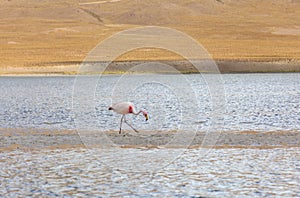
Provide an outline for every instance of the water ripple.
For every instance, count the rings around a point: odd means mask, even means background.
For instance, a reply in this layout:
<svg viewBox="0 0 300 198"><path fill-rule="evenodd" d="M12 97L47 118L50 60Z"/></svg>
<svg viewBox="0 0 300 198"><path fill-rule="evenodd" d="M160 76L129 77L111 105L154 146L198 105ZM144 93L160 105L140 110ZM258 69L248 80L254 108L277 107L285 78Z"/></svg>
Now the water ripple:
<svg viewBox="0 0 300 198"><path fill-rule="evenodd" d="M31 196L36 197L52 196L57 197L99 196L103 197L120 196L147 197L151 196L168 197L200 197L260 197L264 196L283 197L297 197L300 193L299 157L300 153L299 148L290 148L288 149L241 149L213 149L204 157L198 154L203 151L196 149L189 150L167 166L159 169L155 172L136 172L128 169L122 170L112 168L103 163L99 157L84 149L56 150L47 150L27 152L21 151L16 151L0 153L0 194L5 197ZM125 149L129 152L135 152L135 149ZM149 152L148 149L141 152Z"/></svg>

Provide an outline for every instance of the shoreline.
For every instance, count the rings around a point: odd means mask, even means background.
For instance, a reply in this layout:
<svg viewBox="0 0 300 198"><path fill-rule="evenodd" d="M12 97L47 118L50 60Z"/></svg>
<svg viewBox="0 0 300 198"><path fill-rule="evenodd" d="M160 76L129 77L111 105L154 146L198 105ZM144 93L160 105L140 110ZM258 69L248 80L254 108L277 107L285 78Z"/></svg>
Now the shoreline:
<svg viewBox="0 0 300 198"><path fill-rule="evenodd" d="M296 73L300 72L300 60L253 60L255 61L247 60L214 60L221 74L240 73ZM55 62L51 63L44 63L40 65L29 66L23 67L0 67L0 76L61 76L84 75L97 75L102 74L96 71L83 73L78 73L81 63L82 62ZM160 63L165 64L170 66L182 74L210 73L204 67L202 71L197 70L189 61L185 60L135 60L131 61L120 61L112 62L107 69L103 74L108 75L120 75L125 73L129 71L134 67L140 64L153 63ZM152 71L150 67L149 71L136 71L133 73L148 73L171 74L175 72L166 71L160 70L162 71L153 70ZM106 63L108 62L97 62L91 64ZM92 70L97 70L97 68L95 69L92 68Z"/></svg>
<svg viewBox="0 0 300 198"><path fill-rule="evenodd" d="M205 132L190 133L195 135L191 141L187 143L181 142L176 143L177 139L173 143L169 143L174 140L175 135L186 135L186 132L166 131L144 131L137 133L127 131L126 135L120 134L116 131L86 131L79 133L75 130L63 130L19 129L0 129L0 152L4 152L16 150L64 149L83 148L119 148L154 149L185 148L192 149L205 148L224 149L228 148L253 149L264 149L283 148L300 147L300 130L286 131L226 131L207 136ZM203 146L203 140L215 135L219 138L216 140L210 140Z"/></svg>

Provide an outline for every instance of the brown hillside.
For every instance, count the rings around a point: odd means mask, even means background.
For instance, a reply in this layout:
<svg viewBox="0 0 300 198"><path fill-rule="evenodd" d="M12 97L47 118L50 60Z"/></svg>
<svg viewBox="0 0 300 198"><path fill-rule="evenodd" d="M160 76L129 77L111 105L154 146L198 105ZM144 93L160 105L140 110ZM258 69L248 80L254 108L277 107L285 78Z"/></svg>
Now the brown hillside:
<svg viewBox="0 0 300 198"><path fill-rule="evenodd" d="M269 0L237 0L139 0L83 0L79 1L71 0L60 1L56 0L1 0L0 5L0 68L22 67L54 65L59 63L72 64L82 61L89 51L101 41L116 32L132 27L150 25L155 25L174 28L188 34L200 42L212 55L215 59L228 60L254 60L259 61L300 60L300 0L281 0L277 1ZM154 50L150 55L138 50L119 58L129 60L166 59L176 59L177 55Z"/></svg>

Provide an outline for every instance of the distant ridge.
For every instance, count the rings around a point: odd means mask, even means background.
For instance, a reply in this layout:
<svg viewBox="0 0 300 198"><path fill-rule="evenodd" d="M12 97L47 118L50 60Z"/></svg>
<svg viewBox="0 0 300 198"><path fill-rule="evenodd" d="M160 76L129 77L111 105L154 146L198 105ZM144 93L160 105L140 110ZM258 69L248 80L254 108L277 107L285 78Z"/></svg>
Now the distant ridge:
<svg viewBox="0 0 300 198"><path fill-rule="evenodd" d="M206 48L215 60L232 61L244 61L249 62L253 61L266 62L286 61L286 65L300 61L300 0L266 0L262 1L258 0L164 0L98 0L66 0L62 1L42 0L2 0L0 4L0 61L0 68L22 67L26 68L32 65L43 67L43 63L68 62L81 62L92 48L104 39L118 32L129 28L150 25L174 28L187 34L194 38ZM153 50L149 54L138 50L118 58L121 60L175 60L179 55Z"/></svg>

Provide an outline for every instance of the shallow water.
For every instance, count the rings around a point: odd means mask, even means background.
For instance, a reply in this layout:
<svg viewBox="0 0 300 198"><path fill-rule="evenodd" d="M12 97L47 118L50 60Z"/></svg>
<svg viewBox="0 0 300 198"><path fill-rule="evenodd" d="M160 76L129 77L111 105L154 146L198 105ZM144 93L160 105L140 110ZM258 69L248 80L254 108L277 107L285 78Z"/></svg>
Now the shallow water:
<svg viewBox="0 0 300 198"><path fill-rule="evenodd" d="M111 103L122 100L129 100L135 103L137 108L147 109L151 119L146 123L142 117L127 117L139 130L164 131L175 131L179 129L204 131L211 129L229 131L235 130L239 131L248 130L264 131L283 130L300 130L300 74L227 74L221 76L224 83L215 85L214 77L202 75L162 75L148 76L144 75L128 76L120 76L84 77L80 79L73 77L0 77L0 128L69 129L86 129L99 131L118 130L120 116L106 110ZM118 147L108 149L68 149L23 151L19 150L0 152L0 195L6 197L81 197L85 196L112 197L130 196L135 197L252 197L300 197L300 148L250 149L147 149L142 147L138 149L129 148L123 149ZM218 110L216 104L220 104L222 108ZM131 130L124 125L125 130Z"/></svg>
<svg viewBox="0 0 300 198"><path fill-rule="evenodd" d="M204 152L200 149L188 149L174 161L170 161L166 166L161 167L157 165L156 170L151 172L147 169L138 171L134 168L115 168L112 163L120 161L106 151L112 161L108 163L97 155L97 150L74 149L66 150L47 150L27 152L17 151L0 153L0 194L5 197L23 197L27 196L34 197L71 197L78 196L119 197L123 196L142 197L200 197L296 197L300 195L300 165L299 160L300 150L296 148L278 149L213 149L204 155L199 155ZM129 156L137 152L144 153L155 152L155 149L146 150L130 149L124 149ZM165 149L164 152L174 153L174 149ZM161 161L160 156L152 160ZM145 161L146 166L149 163Z"/></svg>
<svg viewBox="0 0 300 198"><path fill-rule="evenodd" d="M142 116L127 116L139 130L175 130L179 129L208 130L214 125L213 115L214 111L215 98L218 98L219 102L225 104L219 112L222 116L217 118L222 121L218 124L218 129L227 130L255 130L259 131L286 130L300 130L300 74L230 74L222 75L223 83L219 84L217 89L208 86L208 78L203 75L157 75L150 77L146 75L117 76L87 77L82 78L70 77L0 77L0 94L0 128L30 128L53 129L79 129L118 130L120 116L107 110L108 106L114 102L127 100L135 102L137 109L143 108L148 111L150 118L149 122L145 122Z"/></svg>

